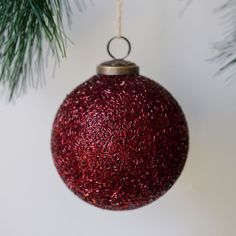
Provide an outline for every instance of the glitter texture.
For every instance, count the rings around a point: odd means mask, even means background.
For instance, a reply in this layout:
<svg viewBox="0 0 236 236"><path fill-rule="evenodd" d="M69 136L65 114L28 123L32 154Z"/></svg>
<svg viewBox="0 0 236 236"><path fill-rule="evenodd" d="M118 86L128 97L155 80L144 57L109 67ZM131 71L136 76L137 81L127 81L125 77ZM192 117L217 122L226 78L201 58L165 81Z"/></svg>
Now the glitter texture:
<svg viewBox="0 0 236 236"><path fill-rule="evenodd" d="M79 197L89 203L101 208L113 210L123 210L134 209L150 203L157 199L169 190L181 173L186 161L188 150L189 140L187 123L181 108L171 94L159 84L149 79L139 75L123 76L112 76L96 75L78 87L65 99L56 116L53 127L51 144L54 162L58 172L67 186Z"/></svg>

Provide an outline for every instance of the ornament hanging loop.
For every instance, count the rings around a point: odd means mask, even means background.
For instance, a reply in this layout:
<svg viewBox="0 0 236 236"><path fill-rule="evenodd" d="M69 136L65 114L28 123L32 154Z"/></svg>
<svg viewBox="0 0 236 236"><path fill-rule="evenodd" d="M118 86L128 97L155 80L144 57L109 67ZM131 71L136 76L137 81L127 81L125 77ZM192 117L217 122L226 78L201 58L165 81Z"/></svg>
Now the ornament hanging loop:
<svg viewBox="0 0 236 236"><path fill-rule="evenodd" d="M107 51L111 58L115 60L124 60L130 55L131 51L131 44L129 40L125 37L122 34L122 23L123 17L122 13L123 7L123 0L116 0L117 2L117 33L115 37L111 38L107 45ZM128 46L128 50L126 56L119 58L115 57L111 51L111 45L114 40L122 40L126 42Z"/></svg>
<svg viewBox="0 0 236 236"><path fill-rule="evenodd" d="M124 60L130 55L131 51L131 44L130 42L126 37L122 36L116 36L112 38L111 38L108 43L107 46L107 51L111 58L113 58L115 60ZM116 58L111 52L111 48L110 50L111 45L114 40L118 40L116 39L123 40L127 43L128 47L128 51L126 55L127 56L125 56L121 58Z"/></svg>
<svg viewBox="0 0 236 236"><path fill-rule="evenodd" d="M130 55L131 51L131 44L129 40L125 37L122 34L122 12L123 0L117 0L117 32L116 36L110 39L107 45L107 51L110 56L113 60L104 62L97 66L97 73L101 75L113 76L130 75L138 75L139 73L139 68L135 63L124 60ZM121 40L125 42L128 46L128 50L126 55L123 57L117 58L111 51L111 47L112 43L116 40Z"/></svg>

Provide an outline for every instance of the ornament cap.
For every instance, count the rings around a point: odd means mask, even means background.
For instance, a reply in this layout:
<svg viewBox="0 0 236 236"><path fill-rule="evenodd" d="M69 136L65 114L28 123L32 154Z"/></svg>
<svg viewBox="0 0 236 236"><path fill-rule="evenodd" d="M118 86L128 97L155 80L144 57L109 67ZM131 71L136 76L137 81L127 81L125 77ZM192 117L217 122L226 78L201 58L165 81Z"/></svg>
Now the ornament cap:
<svg viewBox="0 0 236 236"><path fill-rule="evenodd" d="M114 59L116 60L107 61L101 64L97 67L97 72L98 74L107 75L111 75L109 76L116 75L135 75L139 74L139 65L138 67L135 63L122 59Z"/></svg>

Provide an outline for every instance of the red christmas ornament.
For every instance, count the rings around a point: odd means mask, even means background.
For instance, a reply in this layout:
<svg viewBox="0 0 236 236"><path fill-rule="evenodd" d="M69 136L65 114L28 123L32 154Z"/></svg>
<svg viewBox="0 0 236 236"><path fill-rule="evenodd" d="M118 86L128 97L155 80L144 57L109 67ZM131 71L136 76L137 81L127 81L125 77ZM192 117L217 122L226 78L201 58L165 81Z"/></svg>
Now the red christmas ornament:
<svg viewBox="0 0 236 236"><path fill-rule="evenodd" d="M169 190L182 172L187 157L189 140L187 123L181 108L171 94L159 84L145 77L138 75L138 67L134 64L121 60L115 60L98 66L98 74L79 86L71 93L67 97L59 109L54 122L51 141L53 158L58 172L67 186L79 197L89 203L101 208L113 210L125 210L137 208L153 202Z"/></svg>

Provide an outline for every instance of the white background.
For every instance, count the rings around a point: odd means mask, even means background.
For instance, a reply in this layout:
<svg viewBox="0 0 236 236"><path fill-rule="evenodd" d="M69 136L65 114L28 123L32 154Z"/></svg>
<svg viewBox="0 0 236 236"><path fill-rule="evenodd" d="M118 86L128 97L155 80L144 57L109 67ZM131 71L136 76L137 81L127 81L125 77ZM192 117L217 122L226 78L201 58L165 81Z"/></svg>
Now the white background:
<svg viewBox="0 0 236 236"><path fill-rule="evenodd" d="M108 58L105 49L108 39L114 35L114 0L94 0L94 6L90 6L82 13L74 12L72 30L68 33L75 45L69 44L67 59L63 60L53 79L50 69L46 73L47 85L37 91L31 90L13 104L8 104L2 97L0 104L0 236L150 236L236 236L236 230L236 170L236 77L233 83L224 83L224 76L214 77L219 65L207 61L212 55L211 45L221 37L221 29L219 15L213 14L213 10L221 4L224 0L195 0L183 16L179 16L185 2L176 0L155 0L141 1L133 0L125 1L125 35L132 41L133 51L131 59L141 66L142 74L154 79L166 87L178 100L186 114L190 126L191 144L188 162L182 175L174 187L162 198L149 206L129 212L111 212L98 209L83 202L72 194L63 184L54 167L50 151L50 140L51 126L58 107L66 95L76 86L94 74L96 65Z"/></svg>

